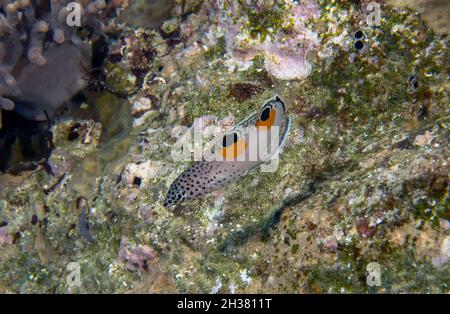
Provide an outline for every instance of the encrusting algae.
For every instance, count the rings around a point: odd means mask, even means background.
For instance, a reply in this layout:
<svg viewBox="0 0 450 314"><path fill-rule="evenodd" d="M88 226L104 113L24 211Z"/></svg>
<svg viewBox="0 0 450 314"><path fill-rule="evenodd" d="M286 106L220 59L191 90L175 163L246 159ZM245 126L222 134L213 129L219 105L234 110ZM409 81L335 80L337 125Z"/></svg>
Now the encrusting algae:
<svg viewBox="0 0 450 314"><path fill-rule="evenodd" d="M0 176L0 292L81 293L167 292L188 293L448 293L449 254L449 122L447 56L447 31L438 30L419 15L414 7L380 5L380 19L374 22L367 1L169 1L161 18L142 26L140 16L129 23L124 2L105 0L106 8L98 8L99 1L77 1L99 10L84 16L97 26L102 22L101 40L86 27L69 31L62 44L46 35L41 55L27 52L33 47L18 39L20 35L34 36L26 8L5 12L5 5L23 2L0 0L0 96L3 117L29 109L26 117L41 121L46 132L17 132L3 119L0 134L0 165L5 173ZM232 182L216 185L205 194L167 208L163 204L168 191L195 190L197 184L186 176L206 173L190 162L171 158L179 139L196 127L218 126L228 131L218 141L233 157L243 136L232 128L251 114L261 123L272 119L264 104L275 95L286 105L280 117L289 117L290 128L275 172L241 170ZM19 60L29 68L43 57L49 66L60 62L51 55L62 49L91 62L92 78L60 97L75 104L53 118L41 115L43 107L53 109L53 90L33 105L13 95L12 90L23 82L13 69ZM67 285L68 264L77 262L82 272L80 285ZM162 5L160 1L128 1L132 7ZM380 281L368 286L368 271L380 270ZM14 45L16 59L5 58L3 45ZM48 32L57 36L57 19L48 18ZM6 27L14 36L4 34L5 19L10 26L25 23L28 27ZM16 24L12 13L24 12ZM187 145L189 156L196 148L194 143ZM229 170L221 161L215 169ZM84 58L84 49L95 58ZM57 77L60 69L49 69ZM45 9L42 16L54 16ZM179 198L169 192L169 200ZM33 167L22 167L31 160Z"/></svg>

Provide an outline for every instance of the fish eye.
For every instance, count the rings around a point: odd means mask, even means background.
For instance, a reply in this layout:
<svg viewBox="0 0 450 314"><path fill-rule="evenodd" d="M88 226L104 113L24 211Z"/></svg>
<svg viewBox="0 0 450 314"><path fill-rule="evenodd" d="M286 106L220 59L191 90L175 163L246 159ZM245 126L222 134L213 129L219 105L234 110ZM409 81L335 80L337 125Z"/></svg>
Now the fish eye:
<svg viewBox="0 0 450 314"><path fill-rule="evenodd" d="M260 116L260 120L263 121L267 121L269 119L271 110L272 108L269 106L268 106L261 112Z"/></svg>
<svg viewBox="0 0 450 314"><path fill-rule="evenodd" d="M239 137L237 133L235 131L234 133L228 134L223 137L222 147L227 147L231 146L231 145L236 143L239 139Z"/></svg>

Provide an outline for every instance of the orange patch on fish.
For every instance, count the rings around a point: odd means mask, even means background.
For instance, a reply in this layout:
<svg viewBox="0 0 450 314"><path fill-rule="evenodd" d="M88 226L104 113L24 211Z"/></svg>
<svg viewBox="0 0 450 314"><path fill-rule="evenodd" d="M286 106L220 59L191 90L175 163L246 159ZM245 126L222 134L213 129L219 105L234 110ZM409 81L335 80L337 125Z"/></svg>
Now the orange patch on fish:
<svg viewBox="0 0 450 314"><path fill-rule="evenodd" d="M246 139L240 139L235 143L227 147L222 147L221 152L222 157L227 161L232 161L237 159L237 157L241 155L246 149L248 145L247 144L245 140Z"/></svg>

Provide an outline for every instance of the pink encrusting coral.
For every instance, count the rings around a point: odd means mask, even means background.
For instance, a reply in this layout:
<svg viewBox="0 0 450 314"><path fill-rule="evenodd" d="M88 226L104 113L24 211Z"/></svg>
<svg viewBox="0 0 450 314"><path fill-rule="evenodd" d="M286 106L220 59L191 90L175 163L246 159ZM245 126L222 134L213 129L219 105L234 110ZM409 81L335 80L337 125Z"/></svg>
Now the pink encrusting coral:
<svg viewBox="0 0 450 314"><path fill-rule="evenodd" d="M0 107L4 110L14 110L26 118L41 121L53 115L63 102L73 96L87 85L86 76L91 67L90 47L77 36L77 23L68 23L68 18L76 22L75 9L74 2L79 4L81 26L90 26L93 30L103 31L105 18L104 11L113 10L124 1L115 1L108 3L104 0L80 0L76 1L62 0L0 0Z"/></svg>
<svg viewBox="0 0 450 314"><path fill-rule="evenodd" d="M285 80L300 79L306 78L311 72L312 66L308 58L309 54L315 54L320 46L320 41L317 34L308 26L309 22L320 17L320 6L313 0L307 0L299 2L288 0L272 1L274 6L286 8L284 15L271 17L278 20L272 22L281 26L275 33L271 24L267 25L268 36L264 38L253 38L246 29L250 23L247 12L256 12L268 19L275 9L271 7L264 8L264 3L269 1L255 1L250 4L238 3L223 1L218 1L210 7L217 21L217 31L213 26L208 34L210 44L216 44L218 35L224 37L227 51L231 57L227 62L230 67L244 67L257 56L263 56L265 69L279 79ZM211 33L215 31L215 35Z"/></svg>

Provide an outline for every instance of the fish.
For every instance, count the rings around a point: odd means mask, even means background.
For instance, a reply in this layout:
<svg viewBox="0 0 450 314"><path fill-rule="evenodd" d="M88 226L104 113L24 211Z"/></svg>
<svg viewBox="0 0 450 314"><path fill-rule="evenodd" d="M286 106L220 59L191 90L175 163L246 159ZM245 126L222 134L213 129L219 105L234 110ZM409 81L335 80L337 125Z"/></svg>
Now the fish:
<svg viewBox="0 0 450 314"><path fill-rule="evenodd" d="M219 136L219 140L210 152L215 158L206 160L196 161L179 176L170 186L163 204L166 208L174 206L186 200L198 198L222 188L244 176L253 169L269 162L274 155L278 154L286 139L290 129L290 119L286 114L286 105L279 96L275 97L265 102L258 112L253 113L229 131ZM266 145L265 149L261 149L261 145Z"/></svg>

